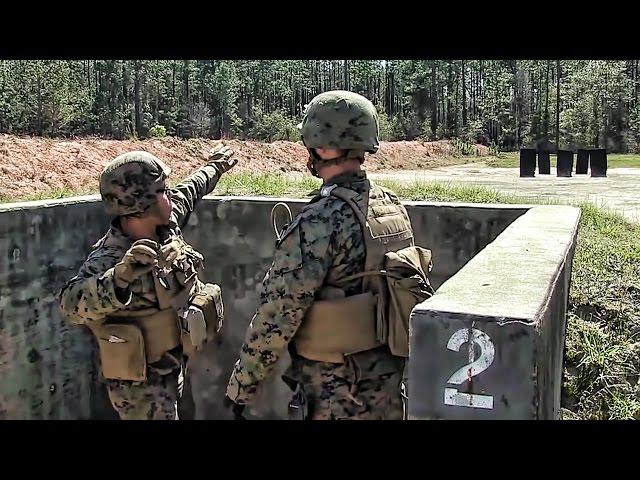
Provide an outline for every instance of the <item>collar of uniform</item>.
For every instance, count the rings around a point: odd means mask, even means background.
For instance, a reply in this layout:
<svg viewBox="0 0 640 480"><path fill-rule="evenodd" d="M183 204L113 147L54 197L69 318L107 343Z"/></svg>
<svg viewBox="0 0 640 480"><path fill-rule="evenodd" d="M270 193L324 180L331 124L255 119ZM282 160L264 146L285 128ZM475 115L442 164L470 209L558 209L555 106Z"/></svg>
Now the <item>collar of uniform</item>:
<svg viewBox="0 0 640 480"><path fill-rule="evenodd" d="M109 237L111 241L122 245L130 245L135 242L133 238L132 238L123 231L118 219L114 219L110 224L110 228L105 237ZM175 228L176 224L171 222L166 228L166 237L174 233Z"/></svg>
<svg viewBox="0 0 640 480"><path fill-rule="evenodd" d="M115 239L124 243L128 242L130 244L135 241L130 237L123 231L118 218L116 218L111 221L110 228L107 234ZM165 229L165 235L161 235L161 237L167 237L175 234L179 232L179 227L175 219L174 212L173 211L168 224ZM161 227L160 231L164 230Z"/></svg>
<svg viewBox="0 0 640 480"><path fill-rule="evenodd" d="M93 249L103 246L118 246L122 248L128 248L133 242L133 240L123 232L119 224L117 218L111 221L110 227L104 236L97 241L92 247Z"/></svg>
<svg viewBox="0 0 640 480"><path fill-rule="evenodd" d="M130 237L123 231L118 218L115 218L111 223L110 228L108 234L114 239L120 242L130 244L135 241Z"/></svg>
<svg viewBox="0 0 640 480"><path fill-rule="evenodd" d="M337 175L329 179L325 182L323 186L335 185L343 187L347 187L355 183L362 182L367 180L366 171L362 170L354 173L345 173Z"/></svg>

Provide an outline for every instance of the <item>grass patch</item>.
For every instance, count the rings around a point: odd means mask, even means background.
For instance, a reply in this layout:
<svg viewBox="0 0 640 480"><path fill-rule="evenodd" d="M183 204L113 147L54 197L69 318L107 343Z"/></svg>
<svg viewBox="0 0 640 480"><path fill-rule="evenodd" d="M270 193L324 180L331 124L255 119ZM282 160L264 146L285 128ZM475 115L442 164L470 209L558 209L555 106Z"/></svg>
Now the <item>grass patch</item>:
<svg viewBox="0 0 640 480"><path fill-rule="evenodd" d="M568 322L565 365L565 397L569 408L580 418L597 419L640 419L640 386L638 382L640 370L640 226L630 224L623 218L586 203L582 208L578 242L573 265Z"/></svg>
<svg viewBox="0 0 640 480"><path fill-rule="evenodd" d="M310 176L306 176L298 179L275 174L234 173L222 176L213 193L214 195L233 196L268 196L281 197L285 196L304 197L308 196L311 191L319 188L321 184L320 180Z"/></svg>
<svg viewBox="0 0 640 480"><path fill-rule="evenodd" d="M476 203L529 203L526 198L497 191L493 189L474 185L458 184L447 182L424 182L416 181L412 183L406 183L389 180L377 180L376 183L392 190L401 198L405 200L418 201L434 201L453 202Z"/></svg>
<svg viewBox="0 0 640 480"><path fill-rule="evenodd" d="M610 168L623 167L640 167L640 154L608 154L607 157L608 161L608 165Z"/></svg>
<svg viewBox="0 0 640 480"><path fill-rule="evenodd" d="M97 189L94 190L90 189L82 189L74 190L66 187L44 190L32 195L21 197L14 197L0 196L0 203L36 201L51 199L58 199L76 196L95 194L99 193Z"/></svg>

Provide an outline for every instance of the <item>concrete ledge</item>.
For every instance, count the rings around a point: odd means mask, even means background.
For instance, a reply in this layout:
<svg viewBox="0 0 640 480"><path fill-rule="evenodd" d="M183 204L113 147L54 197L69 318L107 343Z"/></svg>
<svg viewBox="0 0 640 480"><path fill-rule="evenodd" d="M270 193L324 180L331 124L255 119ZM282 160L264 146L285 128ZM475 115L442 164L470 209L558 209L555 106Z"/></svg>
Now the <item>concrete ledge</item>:
<svg viewBox="0 0 640 480"><path fill-rule="evenodd" d="M558 418L560 413L560 395L566 312L573 255L576 243L580 209L567 206L536 206L517 219L492 242L442 285L432 298L415 307L411 319L411 345L409 367L409 416L414 419L439 418L463 419L470 418Z"/></svg>
<svg viewBox="0 0 640 480"><path fill-rule="evenodd" d="M25 201L0 203L0 213L17 210L21 210L46 207L84 203L100 202L101 199L99 194L68 197L57 199L49 199ZM535 206L531 204L497 204L485 203L451 202L427 201L401 201L406 206L421 206L457 208L471 208L483 210L499 209L500 210L527 210ZM300 198L290 197L239 196L223 195L225 196L211 195L207 195L203 197L203 201L249 201L273 203L281 202L305 205L311 197Z"/></svg>
<svg viewBox="0 0 640 480"><path fill-rule="evenodd" d="M68 205L84 203L93 203L101 201L100 195L88 195L84 196L67 197L58 199L50 199L18 202L4 203L0 203L0 213L19 210L28 210L51 207L62 205Z"/></svg>

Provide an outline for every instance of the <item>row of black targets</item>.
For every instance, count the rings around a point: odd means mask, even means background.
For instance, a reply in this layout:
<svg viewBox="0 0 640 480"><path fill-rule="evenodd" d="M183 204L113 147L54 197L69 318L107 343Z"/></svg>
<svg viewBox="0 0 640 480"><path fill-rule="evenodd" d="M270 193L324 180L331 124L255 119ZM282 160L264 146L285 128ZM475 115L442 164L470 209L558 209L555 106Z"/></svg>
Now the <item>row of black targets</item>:
<svg viewBox="0 0 640 480"><path fill-rule="evenodd" d="M607 167L607 153L606 149L578 149L577 154L575 174L588 174L589 168L590 167L592 177L606 177ZM539 174L550 174L550 152L528 148L522 148L520 151L520 177L535 177L536 157L537 155L538 171ZM574 152L571 150L557 150L557 177L571 177L574 165Z"/></svg>

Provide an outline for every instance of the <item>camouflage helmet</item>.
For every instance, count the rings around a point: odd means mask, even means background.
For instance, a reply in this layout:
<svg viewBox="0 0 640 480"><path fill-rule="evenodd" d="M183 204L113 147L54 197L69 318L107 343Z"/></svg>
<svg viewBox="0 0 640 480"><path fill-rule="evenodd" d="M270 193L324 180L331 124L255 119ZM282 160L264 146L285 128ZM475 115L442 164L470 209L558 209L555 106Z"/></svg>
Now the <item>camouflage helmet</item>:
<svg viewBox="0 0 640 480"><path fill-rule="evenodd" d="M359 150L374 153L379 149L378 128L378 117L374 105L365 97L353 92L336 90L322 93L313 98L305 110L303 120L298 126L301 133L303 142L307 148L335 148L347 150Z"/></svg>
<svg viewBox="0 0 640 480"><path fill-rule="evenodd" d="M133 214L142 212L157 201L157 192L161 190L171 170L168 166L152 154L142 151L133 151L118 156L105 167L100 176L100 193L106 209L107 214L116 216Z"/></svg>

